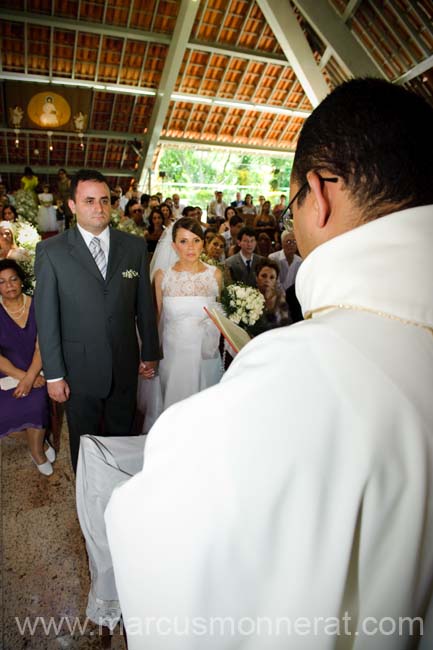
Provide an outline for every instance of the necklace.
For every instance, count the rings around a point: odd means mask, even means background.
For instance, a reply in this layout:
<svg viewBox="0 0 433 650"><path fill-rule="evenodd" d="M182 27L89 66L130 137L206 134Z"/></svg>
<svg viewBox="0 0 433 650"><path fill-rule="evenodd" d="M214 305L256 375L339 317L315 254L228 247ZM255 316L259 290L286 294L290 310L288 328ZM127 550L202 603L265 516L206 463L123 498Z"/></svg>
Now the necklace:
<svg viewBox="0 0 433 650"><path fill-rule="evenodd" d="M3 299L4 298L0 297L0 303L3 307L9 316L13 318L15 320L19 320L22 316L24 314L27 302L27 298L26 294L23 294L23 303L20 309L19 309L15 311L9 310L4 303Z"/></svg>
<svg viewBox="0 0 433 650"><path fill-rule="evenodd" d="M349 310L362 311L376 315L382 318L386 318L392 320L397 321L406 325L415 326L423 329L433 334L433 328L418 322L407 319L385 312L361 306L348 304L337 304L333 305L329 305L310 310L305 313L304 318L306 320L311 319L314 314L329 310L337 309L344 310Z"/></svg>

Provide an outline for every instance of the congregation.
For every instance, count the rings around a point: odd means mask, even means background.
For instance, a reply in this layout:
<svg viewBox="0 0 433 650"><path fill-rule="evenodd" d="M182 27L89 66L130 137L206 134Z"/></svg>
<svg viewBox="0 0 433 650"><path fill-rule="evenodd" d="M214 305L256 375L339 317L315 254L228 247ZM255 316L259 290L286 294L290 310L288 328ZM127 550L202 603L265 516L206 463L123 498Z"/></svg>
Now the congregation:
<svg viewBox="0 0 433 650"><path fill-rule="evenodd" d="M146 245L146 272L151 274L153 299L163 351L152 352L155 361L162 355L158 377L143 375L131 367L131 385L138 381L138 390L131 393L127 419L121 422L117 418L109 425L107 413L103 425L95 425L76 417L73 403L76 398L65 391L60 397L54 390L56 384L47 372L49 362L40 357L40 344L45 351L58 337L51 323L46 343L46 320L59 310L47 305L44 298L50 285L49 256L41 251L51 251L57 239L53 235L64 233L67 241L78 231L86 239L76 198L82 172L71 179L64 168L58 170L55 190L40 182L31 168L25 167L20 190L37 208L35 225L45 243L40 247L38 285L35 304L40 303L38 323L43 330L37 335L38 311L34 309L32 290L27 272L33 272L31 254L16 241L17 228L26 218L16 208L18 192L9 193L4 184L0 184L0 281L2 332L0 355L0 372L5 390L0 391L1 404L0 435L5 436L14 431L25 430L31 457L41 474L52 475L55 452L46 434L49 427L49 399L66 402L73 469L77 467L80 437L82 432L124 435L135 432L147 432L164 409L176 402L218 382L223 371L227 369L234 354L202 309L220 301L223 288L235 283L256 288L263 295L264 307L260 318L249 330L250 336L303 319L293 288L300 263L292 228L283 228L281 217L286 198L283 194L274 209L279 219L274 216L270 201L260 194L256 206L248 192L243 200L239 191L231 200L223 198L227 192L217 190L207 207L184 205L178 192L163 199L161 193L150 195L139 191L137 183L134 179L124 194L121 186L109 187L106 179L97 173L84 171L84 183L95 182L108 190L102 209L104 216L103 224L116 234L125 232ZM188 322L187 329L173 331L173 323L167 323L169 308L167 278L173 265L176 271L187 271L203 285L205 269L208 276L208 286L203 296L203 289L183 288L174 282L175 307L179 309L181 295L197 295L196 319ZM178 230L176 223L184 224L181 231L197 241L195 254L184 253L172 237ZM70 375L71 371L59 362L53 375ZM202 332L211 348L203 353ZM186 364L192 371L188 382L184 376ZM67 275L62 257L60 274ZM192 347L198 356L191 364ZM135 396L139 405L133 419ZM173 281L183 277L175 272L171 277ZM22 339L27 334L25 357ZM83 393L83 383L80 377L79 393ZM171 317L174 323L178 318L174 312ZM185 354L189 355L189 363L185 364ZM184 341L189 337L190 347Z"/></svg>

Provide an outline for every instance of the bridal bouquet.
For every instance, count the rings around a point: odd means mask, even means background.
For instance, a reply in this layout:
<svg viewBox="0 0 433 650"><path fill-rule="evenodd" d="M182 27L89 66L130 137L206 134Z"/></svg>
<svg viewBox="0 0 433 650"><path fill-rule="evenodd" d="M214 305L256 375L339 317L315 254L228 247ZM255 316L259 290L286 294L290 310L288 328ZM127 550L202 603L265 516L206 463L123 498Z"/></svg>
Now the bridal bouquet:
<svg viewBox="0 0 433 650"><path fill-rule="evenodd" d="M259 290L242 283L235 283L229 285L222 290L221 303L228 318L233 322L247 329L256 323L264 311L265 299Z"/></svg>

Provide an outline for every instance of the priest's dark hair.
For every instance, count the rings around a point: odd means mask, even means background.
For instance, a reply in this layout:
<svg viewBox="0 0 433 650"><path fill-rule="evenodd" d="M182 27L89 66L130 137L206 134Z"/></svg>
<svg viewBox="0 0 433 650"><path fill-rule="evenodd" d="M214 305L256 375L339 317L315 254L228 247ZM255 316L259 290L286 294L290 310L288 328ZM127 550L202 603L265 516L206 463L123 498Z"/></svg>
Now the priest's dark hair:
<svg viewBox="0 0 433 650"><path fill-rule="evenodd" d="M195 218L187 217L182 217L174 223L172 231L172 239L175 243L177 231L181 228L187 230L197 235L200 239L204 240L204 236L202 228L199 223Z"/></svg>
<svg viewBox="0 0 433 650"><path fill-rule="evenodd" d="M76 191L77 187L80 182L89 181L93 181L101 183L105 183L108 187L108 182L106 178L103 174L96 170L88 169L81 169L74 174L71 179L70 190L71 199L75 201L76 195Z"/></svg>
<svg viewBox="0 0 433 650"><path fill-rule="evenodd" d="M292 170L293 178L300 187L305 183L307 172L312 171L340 177L355 203L361 210L366 220L371 220L401 209L433 203L433 108L421 97L399 86L381 79L371 78L358 78L341 84L323 100L306 121L299 137ZM308 191L307 186L297 199L301 205Z"/></svg>

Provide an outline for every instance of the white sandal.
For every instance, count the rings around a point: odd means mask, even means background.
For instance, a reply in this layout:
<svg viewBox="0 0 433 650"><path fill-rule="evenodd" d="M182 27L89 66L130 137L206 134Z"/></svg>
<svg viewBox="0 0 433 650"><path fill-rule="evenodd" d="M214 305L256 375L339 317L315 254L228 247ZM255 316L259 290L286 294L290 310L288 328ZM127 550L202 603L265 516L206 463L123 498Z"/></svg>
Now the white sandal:
<svg viewBox="0 0 433 650"><path fill-rule="evenodd" d="M49 462L52 463L56 460L56 453L55 449L51 446L49 442L47 440L45 441L48 446L48 448L45 452L46 457Z"/></svg>
<svg viewBox="0 0 433 650"><path fill-rule="evenodd" d="M49 460L39 465L30 453L30 456L32 460L41 474L45 476L49 476L53 474L53 468L51 463Z"/></svg>

